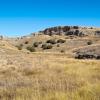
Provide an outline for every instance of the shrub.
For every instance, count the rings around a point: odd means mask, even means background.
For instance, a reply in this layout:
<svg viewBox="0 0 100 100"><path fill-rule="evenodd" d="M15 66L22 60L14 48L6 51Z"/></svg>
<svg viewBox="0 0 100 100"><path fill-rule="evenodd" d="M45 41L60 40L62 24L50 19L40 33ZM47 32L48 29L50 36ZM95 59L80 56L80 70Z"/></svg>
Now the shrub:
<svg viewBox="0 0 100 100"><path fill-rule="evenodd" d="M74 33L74 31L69 31L64 34L66 35L73 35Z"/></svg>
<svg viewBox="0 0 100 100"><path fill-rule="evenodd" d="M21 47L23 47L23 44L20 44Z"/></svg>
<svg viewBox="0 0 100 100"><path fill-rule="evenodd" d="M64 26L63 31L66 32L70 30L70 26Z"/></svg>
<svg viewBox="0 0 100 100"><path fill-rule="evenodd" d="M15 46L19 49L17 50L22 50L23 46L23 44L18 45L20 46Z"/></svg>
<svg viewBox="0 0 100 100"><path fill-rule="evenodd" d="M74 29L78 29L80 27L77 26L73 26Z"/></svg>
<svg viewBox="0 0 100 100"><path fill-rule="evenodd" d="M20 46L15 46L19 49L17 50L22 50L22 47Z"/></svg>
<svg viewBox="0 0 100 100"><path fill-rule="evenodd" d="M100 33L100 31L95 31L95 33Z"/></svg>
<svg viewBox="0 0 100 100"><path fill-rule="evenodd" d="M91 45L92 43L92 41L88 41L87 44L87 45Z"/></svg>
<svg viewBox="0 0 100 100"><path fill-rule="evenodd" d="M65 53L65 51L63 50L61 50L61 53Z"/></svg>
<svg viewBox="0 0 100 100"><path fill-rule="evenodd" d="M53 31L56 32L57 32L57 27L53 27Z"/></svg>
<svg viewBox="0 0 100 100"><path fill-rule="evenodd" d="M74 35L78 36L80 32L78 31L80 30L75 30Z"/></svg>
<svg viewBox="0 0 100 100"><path fill-rule="evenodd" d="M25 44L28 44L30 42L26 41L25 40Z"/></svg>
<svg viewBox="0 0 100 100"><path fill-rule="evenodd" d="M41 40L40 42L37 43L42 44Z"/></svg>
<svg viewBox="0 0 100 100"><path fill-rule="evenodd" d="M96 59L100 59L100 55L96 55L95 58Z"/></svg>
<svg viewBox="0 0 100 100"><path fill-rule="evenodd" d="M65 43L66 41L67 40L60 39L56 41L58 42L56 43Z"/></svg>
<svg viewBox="0 0 100 100"><path fill-rule="evenodd" d="M49 41L48 39L46 43L55 44L56 44L56 41L54 39L50 39Z"/></svg>
<svg viewBox="0 0 100 100"><path fill-rule="evenodd" d="M86 35L82 32L80 32L79 35L81 37Z"/></svg>
<svg viewBox="0 0 100 100"><path fill-rule="evenodd" d="M33 45L34 47L38 47L39 46L39 42L34 42Z"/></svg>
<svg viewBox="0 0 100 100"><path fill-rule="evenodd" d="M93 27L90 27L90 29L93 29Z"/></svg>
<svg viewBox="0 0 100 100"><path fill-rule="evenodd" d="M57 44L57 47L60 47L60 44Z"/></svg>
<svg viewBox="0 0 100 100"><path fill-rule="evenodd" d="M27 49L28 50L31 52L35 52L35 48L32 46L33 47L28 46Z"/></svg>
<svg viewBox="0 0 100 100"><path fill-rule="evenodd" d="M52 49L53 46L49 44L43 44L42 47L44 49Z"/></svg>

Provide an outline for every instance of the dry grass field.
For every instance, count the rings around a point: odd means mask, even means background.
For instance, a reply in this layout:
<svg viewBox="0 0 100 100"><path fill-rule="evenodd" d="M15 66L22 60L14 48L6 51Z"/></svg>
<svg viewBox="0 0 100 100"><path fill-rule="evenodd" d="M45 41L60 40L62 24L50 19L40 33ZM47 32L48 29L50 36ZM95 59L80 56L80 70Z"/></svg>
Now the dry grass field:
<svg viewBox="0 0 100 100"><path fill-rule="evenodd" d="M90 54L93 53L93 54L97 53L99 56L100 52L100 37L91 36L92 34L91 33L91 32L95 32L96 29L91 29L81 28L82 32L86 33L91 34L90 36L79 37L77 36L52 35L52 36L41 34L43 35L39 35L27 37L23 37L19 39L12 39L0 40L0 100L100 100L100 59L96 60L97 59L76 59L72 56L74 56L74 51L79 51ZM34 49L35 47L36 52L29 52L27 49L26 50L27 46L32 46L31 50ZM51 45L52 45L52 48L45 48L47 49L40 48L44 45L42 44ZM53 43L48 43L48 40L50 40ZM39 45L37 47L37 43L38 41ZM33 47L34 42L35 43L34 48ZM18 48L14 47L17 45ZM56 39L56 43L54 43L55 41Z"/></svg>
<svg viewBox="0 0 100 100"><path fill-rule="evenodd" d="M20 52L16 50L9 52L12 50L3 48L1 49L0 60L0 100L100 100L100 61L96 60L74 60L76 59L66 57L66 54L58 53L59 54L47 53L31 53L27 54L27 52Z"/></svg>

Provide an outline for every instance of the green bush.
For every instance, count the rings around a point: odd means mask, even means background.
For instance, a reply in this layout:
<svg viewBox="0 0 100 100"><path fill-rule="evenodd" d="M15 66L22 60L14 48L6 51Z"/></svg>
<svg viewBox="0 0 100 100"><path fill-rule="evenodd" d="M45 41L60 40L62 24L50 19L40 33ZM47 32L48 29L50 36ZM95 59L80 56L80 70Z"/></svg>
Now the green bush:
<svg viewBox="0 0 100 100"><path fill-rule="evenodd" d="M67 40L60 39L56 41L58 42L56 43L65 43L66 41Z"/></svg>
<svg viewBox="0 0 100 100"><path fill-rule="evenodd" d="M43 44L42 47L44 50L47 49L52 49L53 46L49 44Z"/></svg>
<svg viewBox="0 0 100 100"><path fill-rule="evenodd" d="M31 52L35 52L36 51L34 47L32 46L33 47L29 46L27 46L29 47L25 48Z"/></svg>

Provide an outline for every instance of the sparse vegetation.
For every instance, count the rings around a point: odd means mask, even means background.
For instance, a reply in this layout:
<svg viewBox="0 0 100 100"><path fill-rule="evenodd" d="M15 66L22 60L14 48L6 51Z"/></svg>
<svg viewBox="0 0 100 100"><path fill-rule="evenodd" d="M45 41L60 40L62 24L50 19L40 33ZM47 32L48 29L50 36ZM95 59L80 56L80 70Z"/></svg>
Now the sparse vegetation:
<svg viewBox="0 0 100 100"><path fill-rule="evenodd" d="M48 39L46 43L55 44L57 43L55 39L50 39L49 41Z"/></svg>
<svg viewBox="0 0 100 100"><path fill-rule="evenodd" d="M44 50L47 49L52 49L53 46L49 44L43 44L42 47Z"/></svg>
<svg viewBox="0 0 100 100"><path fill-rule="evenodd" d="M35 52L36 51L34 47L32 46L27 46L29 47L25 48L31 52Z"/></svg>
<svg viewBox="0 0 100 100"><path fill-rule="evenodd" d="M65 51L63 50L61 50L61 53L65 53Z"/></svg>
<svg viewBox="0 0 100 100"><path fill-rule="evenodd" d="M60 44L57 44L57 47L60 47Z"/></svg>
<svg viewBox="0 0 100 100"><path fill-rule="evenodd" d="M88 45L92 45L94 43L92 41L88 41L87 44Z"/></svg>
<svg viewBox="0 0 100 100"><path fill-rule="evenodd" d="M19 49L17 50L22 50L23 48L23 44L21 44L18 46L19 45L15 46Z"/></svg>
<svg viewBox="0 0 100 100"><path fill-rule="evenodd" d="M70 30L70 26L64 26L63 31L66 32Z"/></svg>
<svg viewBox="0 0 100 100"><path fill-rule="evenodd" d="M25 41L25 44L28 44L29 42L30 41Z"/></svg>
<svg viewBox="0 0 100 100"><path fill-rule="evenodd" d="M10 40L9 38L6 42L6 40L1 40L0 43L0 100L100 100L100 38L96 36L97 37L94 36L97 29L95 28L92 29L84 27L85 28L65 26L67 27L57 27L49 28L45 31L46 35L42 34L42 30L40 35L35 34L34 36L27 38L27 36L20 38L16 41L16 39ZM18 51L15 46L19 46L17 48L22 51ZM83 33L87 34L86 35L86 36L82 37ZM29 41L26 44L25 41ZM88 31L90 32L87 36ZM69 31L69 36L68 34ZM93 33L94 35L91 34ZM65 35L67 34L68 36ZM73 34L75 35L70 35ZM24 49L26 48L27 50Z"/></svg>
<svg viewBox="0 0 100 100"><path fill-rule="evenodd" d="M37 47L41 44L43 43L41 42L34 42L33 45L35 47Z"/></svg>
<svg viewBox="0 0 100 100"><path fill-rule="evenodd" d="M56 41L58 42L56 43L65 43L66 41L67 40L60 39Z"/></svg>
<svg viewBox="0 0 100 100"><path fill-rule="evenodd" d="M39 46L39 42L34 42L33 45L34 47L38 47Z"/></svg>
<svg viewBox="0 0 100 100"><path fill-rule="evenodd" d="M16 68L8 68L8 66L5 67L5 69L1 69L0 73L3 77L4 78L0 77L0 82L2 82L2 87L0 91L0 96L1 100L34 100L32 99L39 100L70 100L71 97L71 100L99 100L100 98L100 78L99 69L100 62L98 61L82 61L66 58L66 56L58 55L52 55L50 54L46 55L47 59L43 57L45 57L43 53L41 54L35 54L32 58L32 55L29 60L31 59L32 63L30 64L26 61L24 61L25 59L21 59L21 56L18 56L19 61L18 62L19 64L14 67ZM22 62L23 63L29 64L26 66L22 66ZM29 57L27 54L27 58ZM26 58L26 54L25 57Z"/></svg>
<svg viewBox="0 0 100 100"><path fill-rule="evenodd" d="M78 29L80 27L77 26L73 26L74 29Z"/></svg>

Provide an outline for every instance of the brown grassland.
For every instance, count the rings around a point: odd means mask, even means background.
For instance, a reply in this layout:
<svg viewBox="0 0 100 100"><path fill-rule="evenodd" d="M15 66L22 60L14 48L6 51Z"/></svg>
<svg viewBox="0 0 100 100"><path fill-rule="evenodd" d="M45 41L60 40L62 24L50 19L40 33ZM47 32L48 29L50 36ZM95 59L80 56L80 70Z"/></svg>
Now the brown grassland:
<svg viewBox="0 0 100 100"><path fill-rule="evenodd" d="M100 29L92 28L86 28L82 27L84 28L78 28L78 30L71 28L71 33L85 33L85 35L83 36L67 35L61 34L63 35L53 35L35 34L24 37L11 39L9 38L2 40L1 38L0 43L0 100L100 100ZM89 55L82 59L74 59L76 58L75 53L76 53L79 52L80 54L84 53L84 55ZM91 54L92 58L93 59L89 60ZM94 59L94 55L95 57L97 59ZM58 32L59 34L59 29Z"/></svg>
<svg viewBox="0 0 100 100"><path fill-rule="evenodd" d="M7 62L2 65L3 67L0 68L0 100L100 100L100 61L98 60L74 60L76 59L66 57L66 54L41 53L25 54L27 53L17 53L17 57L15 53L13 54L11 53L10 55L6 56ZM20 59L25 59L23 60Z"/></svg>

